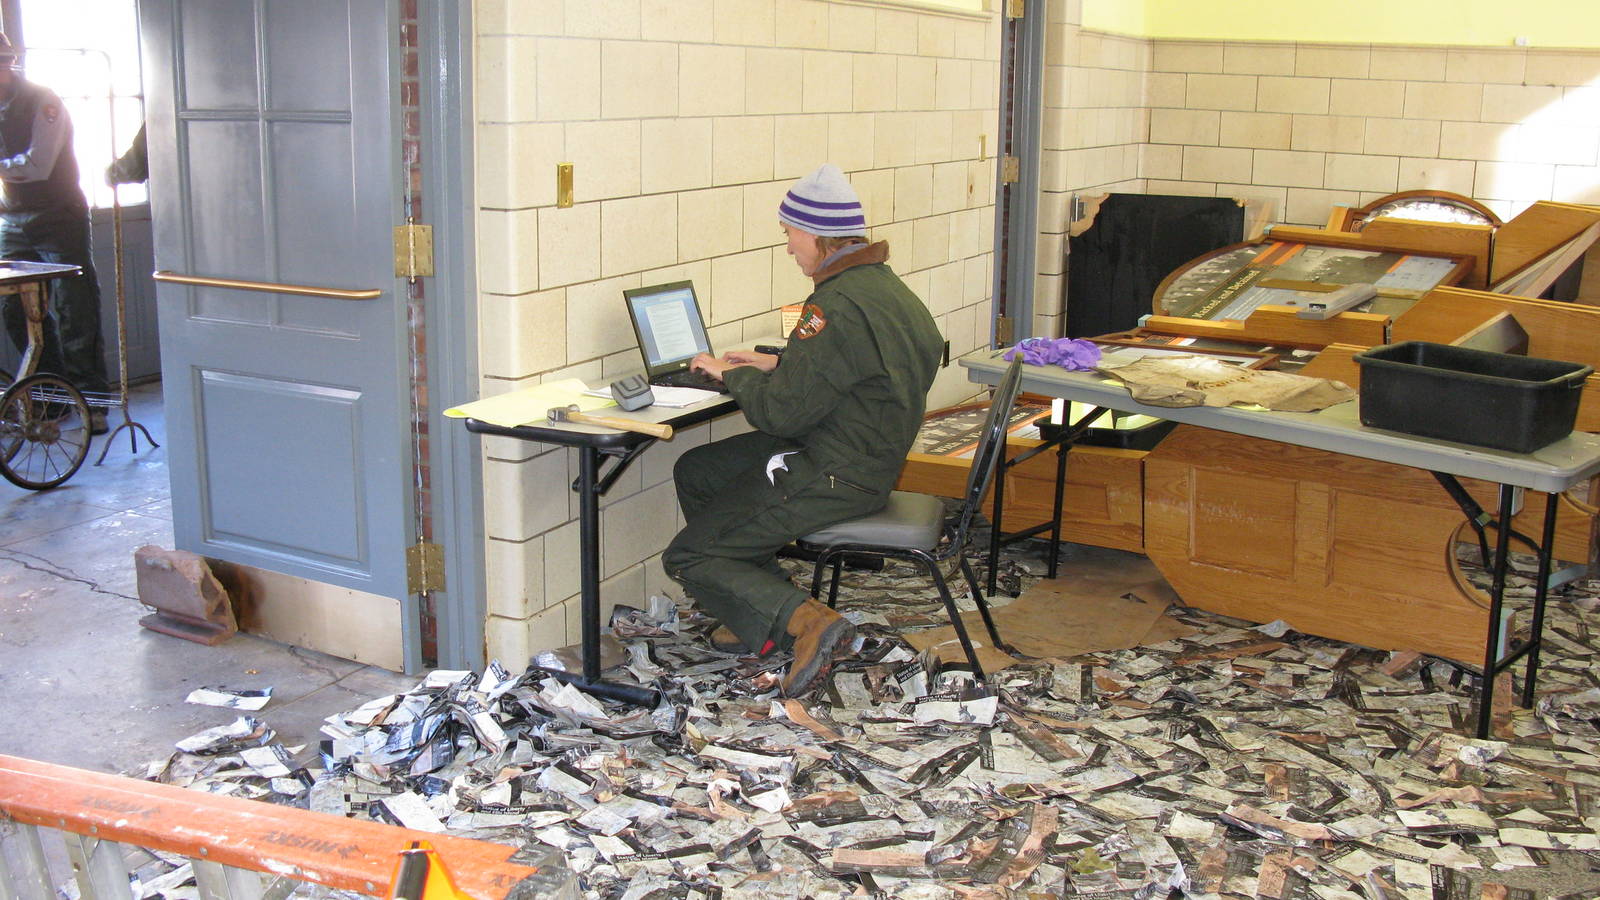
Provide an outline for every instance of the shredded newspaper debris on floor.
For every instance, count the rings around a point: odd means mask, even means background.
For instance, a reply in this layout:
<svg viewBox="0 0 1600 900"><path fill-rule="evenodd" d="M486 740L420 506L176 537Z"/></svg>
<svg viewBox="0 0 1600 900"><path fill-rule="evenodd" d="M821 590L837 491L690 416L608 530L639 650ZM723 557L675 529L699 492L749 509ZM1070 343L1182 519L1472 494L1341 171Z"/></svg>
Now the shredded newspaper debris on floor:
<svg viewBox="0 0 1600 900"><path fill-rule="evenodd" d="M977 685L962 663L911 650L903 633L948 623L927 580L893 566L882 573L847 572L840 609L861 626L856 654L836 668L827 691L803 701L782 699L775 690L786 659L719 654L704 637L714 625L685 601L656 597L646 610L619 609L607 636L612 678L660 688L665 699L655 710L618 706L568 687L538 670L433 671L408 693L378 698L327 721L321 748L285 748L273 740L270 707L190 738L144 775L160 782L516 845L531 860L558 851L584 898L900 897L1221 898L1439 900L1600 897L1600 680L1595 667L1600 581L1564 586L1552 598L1536 708L1498 710L1495 739L1474 740L1476 679L1450 663L1410 653L1378 651L1297 633L1282 622L1260 627L1173 605L1164 615L1183 637L1067 658L1025 658ZM1020 590L1045 569L1037 541L1009 553L1002 579ZM145 896L192 897L178 870L143 883ZM1526 606L1530 565L1521 565L1508 596ZM538 656L537 665L576 669L572 650Z"/></svg>

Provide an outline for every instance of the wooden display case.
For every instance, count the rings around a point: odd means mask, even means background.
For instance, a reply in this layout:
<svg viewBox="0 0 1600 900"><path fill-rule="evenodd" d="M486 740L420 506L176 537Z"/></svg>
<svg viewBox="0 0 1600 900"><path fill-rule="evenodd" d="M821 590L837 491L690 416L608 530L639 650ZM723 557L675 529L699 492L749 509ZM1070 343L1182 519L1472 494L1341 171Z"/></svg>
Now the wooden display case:
<svg viewBox="0 0 1600 900"><path fill-rule="evenodd" d="M1261 623L1281 618L1301 631L1386 649L1416 650L1465 661L1482 661L1488 599L1467 583L1455 561L1457 544L1477 542L1461 511L1428 471L1180 425L1149 451L1079 446L1070 456L1063 528L1065 540L1146 552L1187 604ZM1375 219L1358 233L1276 228L1270 240L1211 253L1175 271L1151 300L1155 311L1132 339L1227 342L1251 351L1280 346L1286 362L1304 363L1300 373L1360 383L1352 355L1369 346L1408 339L1455 343L1509 318L1525 339L1527 354L1600 366L1600 307L1515 296L1506 289L1540 290L1579 259L1600 234L1600 207L1541 203L1502 226ZM1173 316L1183 306L1224 308L1243 289L1298 290L1334 271L1308 268L1240 274L1245 267L1282 261L1289 240L1449 261L1425 267L1439 278L1426 288L1383 291L1372 308L1315 320L1274 302L1255 303L1238 319ZM1055 457L1044 452L1014 470L1006 487L1006 527L1011 530L1046 522L1050 513ZM1599 481L1575 504L1564 504L1558 515L1556 558L1587 565L1597 544L1592 508ZM956 496L966 481L965 460L914 453L909 457L900 487ZM1579 411L1577 429L1600 432L1600 376L1590 376ZM1515 523L1524 534L1536 530L1545 500L1535 495ZM1162 296L1188 274L1203 275L1176 304ZM1493 486L1462 480L1477 503L1493 508ZM1038 443L1017 439L1012 454ZM1495 283L1501 291L1474 289Z"/></svg>

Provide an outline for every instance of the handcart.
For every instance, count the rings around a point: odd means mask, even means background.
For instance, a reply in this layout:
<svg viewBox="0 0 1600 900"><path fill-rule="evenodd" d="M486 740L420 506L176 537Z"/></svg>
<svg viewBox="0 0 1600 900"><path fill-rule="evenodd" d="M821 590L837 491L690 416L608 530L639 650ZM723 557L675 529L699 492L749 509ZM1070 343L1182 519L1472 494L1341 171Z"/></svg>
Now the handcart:
<svg viewBox="0 0 1600 900"><path fill-rule="evenodd" d="M15 378L0 371L0 471L7 481L25 489L42 490L60 485L76 472L88 454L91 438L90 406L109 407L116 405L116 398L109 394L85 394L65 378L57 374L36 371L43 346L43 324L48 313L49 281L62 277L80 277L80 267L27 261L0 261L0 302L20 302L25 320L27 339Z"/></svg>

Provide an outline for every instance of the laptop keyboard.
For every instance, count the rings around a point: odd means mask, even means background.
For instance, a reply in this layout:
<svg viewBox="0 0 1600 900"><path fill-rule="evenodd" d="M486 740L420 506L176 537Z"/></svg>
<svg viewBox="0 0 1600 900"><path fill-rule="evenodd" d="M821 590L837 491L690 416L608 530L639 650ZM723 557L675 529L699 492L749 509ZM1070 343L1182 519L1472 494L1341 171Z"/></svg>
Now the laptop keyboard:
<svg viewBox="0 0 1600 900"><path fill-rule="evenodd" d="M728 393L726 386L720 381L702 372L686 370L656 376L651 383L663 386L694 388L722 393Z"/></svg>

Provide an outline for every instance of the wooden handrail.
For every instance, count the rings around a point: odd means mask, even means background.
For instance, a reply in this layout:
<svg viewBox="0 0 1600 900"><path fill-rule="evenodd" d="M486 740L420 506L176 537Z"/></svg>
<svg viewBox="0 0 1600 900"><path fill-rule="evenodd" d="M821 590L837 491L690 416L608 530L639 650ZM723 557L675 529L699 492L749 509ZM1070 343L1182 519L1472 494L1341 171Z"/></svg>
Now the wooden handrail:
<svg viewBox="0 0 1600 900"><path fill-rule="evenodd" d="M400 853L418 842L430 843L446 866L457 889L478 900L502 900L515 884L539 870L506 861L516 848L507 845L431 833L238 798L226 797L0 754L0 813L25 823L163 851L376 896L385 896Z"/></svg>
<svg viewBox="0 0 1600 900"><path fill-rule="evenodd" d="M382 289L370 289L352 290L270 282L187 275L158 269L152 276L155 281L190 286L211 287L298 295L331 299L354 300L374 299L383 293Z"/></svg>

